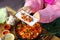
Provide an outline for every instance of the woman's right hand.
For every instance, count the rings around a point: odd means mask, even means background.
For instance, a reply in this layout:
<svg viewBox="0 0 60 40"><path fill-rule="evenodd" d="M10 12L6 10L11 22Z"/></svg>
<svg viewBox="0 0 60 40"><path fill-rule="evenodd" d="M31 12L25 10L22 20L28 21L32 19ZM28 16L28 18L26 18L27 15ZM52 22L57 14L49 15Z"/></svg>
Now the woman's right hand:
<svg viewBox="0 0 60 40"><path fill-rule="evenodd" d="M28 7L23 7L18 10L18 12L21 10L23 10L29 13L31 13L31 7L27 6Z"/></svg>

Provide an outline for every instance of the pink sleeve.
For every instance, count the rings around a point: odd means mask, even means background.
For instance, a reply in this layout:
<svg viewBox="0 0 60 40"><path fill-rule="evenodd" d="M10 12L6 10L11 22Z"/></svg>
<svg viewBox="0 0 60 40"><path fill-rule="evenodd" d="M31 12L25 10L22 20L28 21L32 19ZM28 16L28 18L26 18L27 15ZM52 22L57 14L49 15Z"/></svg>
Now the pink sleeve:
<svg viewBox="0 0 60 40"><path fill-rule="evenodd" d="M47 7L45 9L37 11L40 13L40 22L43 23L49 23L53 21L59 17L60 17L60 8L56 5L47 5Z"/></svg>
<svg viewBox="0 0 60 40"><path fill-rule="evenodd" d="M43 0L26 0L25 3L24 7L25 6L29 6L33 9L30 11L35 12L43 8Z"/></svg>
<svg viewBox="0 0 60 40"><path fill-rule="evenodd" d="M48 4L52 4L50 5L54 4L54 1L56 0L46 0L44 1Z"/></svg>

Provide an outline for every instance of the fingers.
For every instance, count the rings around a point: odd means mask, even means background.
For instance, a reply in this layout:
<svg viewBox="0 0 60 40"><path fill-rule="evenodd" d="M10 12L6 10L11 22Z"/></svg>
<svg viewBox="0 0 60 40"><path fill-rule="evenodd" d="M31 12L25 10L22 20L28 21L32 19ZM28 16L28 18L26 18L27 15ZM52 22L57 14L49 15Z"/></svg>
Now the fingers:
<svg viewBox="0 0 60 40"><path fill-rule="evenodd" d="M23 10L29 13L30 13L31 9L31 7L26 6L28 7L23 7L18 10L18 12L21 10Z"/></svg>
<svg viewBox="0 0 60 40"><path fill-rule="evenodd" d="M39 12L36 12L33 16L37 18L38 20L39 22L40 20L40 16Z"/></svg>

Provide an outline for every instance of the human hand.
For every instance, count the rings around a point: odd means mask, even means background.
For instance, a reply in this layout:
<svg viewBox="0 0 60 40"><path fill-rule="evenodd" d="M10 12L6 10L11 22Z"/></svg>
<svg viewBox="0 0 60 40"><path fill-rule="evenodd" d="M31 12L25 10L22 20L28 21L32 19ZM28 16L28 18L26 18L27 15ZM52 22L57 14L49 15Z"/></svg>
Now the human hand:
<svg viewBox="0 0 60 40"><path fill-rule="evenodd" d="M31 7L27 6L28 7L23 7L18 10L18 12L21 10L23 10L29 13L31 12Z"/></svg>
<svg viewBox="0 0 60 40"><path fill-rule="evenodd" d="M39 12L36 12L33 16L38 19L38 23L40 20L40 16Z"/></svg>

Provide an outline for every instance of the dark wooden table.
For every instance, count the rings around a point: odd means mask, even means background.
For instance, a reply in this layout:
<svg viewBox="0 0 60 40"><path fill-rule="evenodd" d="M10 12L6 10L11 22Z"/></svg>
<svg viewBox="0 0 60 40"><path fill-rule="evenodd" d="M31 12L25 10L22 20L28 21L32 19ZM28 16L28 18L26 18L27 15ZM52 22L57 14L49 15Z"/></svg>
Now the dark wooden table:
<svg viewBox="0 0 60 40"><path fill-rule="evenodd" d="M23 6L24 2L24 0L0 0L0 7L3 7L8 6L12 8L17 11L19 8Z"/></svg>

